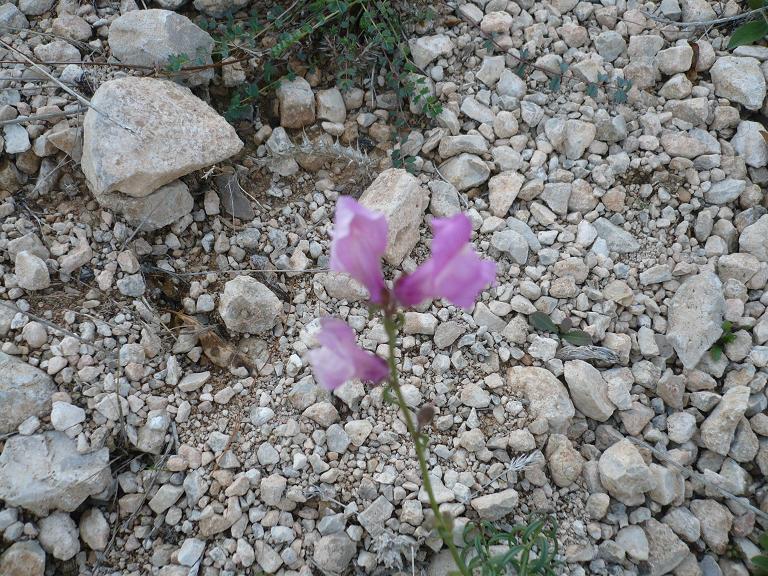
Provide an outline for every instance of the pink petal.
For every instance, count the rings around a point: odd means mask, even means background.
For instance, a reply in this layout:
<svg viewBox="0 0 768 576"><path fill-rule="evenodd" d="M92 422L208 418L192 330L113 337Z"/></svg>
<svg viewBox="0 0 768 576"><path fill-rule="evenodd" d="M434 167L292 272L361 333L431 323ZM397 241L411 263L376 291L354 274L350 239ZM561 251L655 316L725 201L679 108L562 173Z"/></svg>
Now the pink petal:
<svg viewBox="0 0 768 576"><path fill-rule="evenodd" d="M395 295L403 305L412 306L431 298L443 298L458 306L466 308L471 307L479 294L485 287L495 282L496 264L490 261L480 259L469 243L471 235L471 221L463 214L458 214L452 217L443 219L434 219L431 224L435 235L432 244L432 256L411 274L399 279L395 287Z"/></svg>
<svg viewBox="0 0 768 576"><path fill-rule="evenodd" d="M386 250L388 229L386 218L365 208L351 197L343 196L337 201L331 250L330 267L334 271L345 272L368 288L372 302L380 303L385 286L381 265L381 258Z"/></svg>
<svg viewBox="0 0 768 576"><path fill-rule="evenodd" d="M321 327L316 337L322 346L310 351L308 355L317 382L325 388L332 390L353 379L359 379L367 382L378 383L387 378L389 374L387 363L381 358L370 352L365 351L357 346L353 329L344 322L334 318L326 317L321 320Z"/></svg>

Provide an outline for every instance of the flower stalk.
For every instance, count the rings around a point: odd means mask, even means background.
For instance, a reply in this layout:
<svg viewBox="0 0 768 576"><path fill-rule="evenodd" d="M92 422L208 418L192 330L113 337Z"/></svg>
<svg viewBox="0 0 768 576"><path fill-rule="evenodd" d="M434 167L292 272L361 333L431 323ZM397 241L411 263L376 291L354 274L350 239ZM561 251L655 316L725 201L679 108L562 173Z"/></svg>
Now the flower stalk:
<svg viewBox="0 0 768 576"><path fill-rule="evenodd" d="M398 317L384 310L384 325L388 340L389 387L394 394L394 398L403 416L407 431L413 441L422 478L423 486L428 496L430 506L435 518L435 526L444 543L448 546L451 555L459 571L462 576L472 576L472 572L467 567L453 540L452 529L439 509L439 505L435 497L429 474L427 459L427 447L428 443L415 423L400 387L395 354L398 325Z"/></svg>

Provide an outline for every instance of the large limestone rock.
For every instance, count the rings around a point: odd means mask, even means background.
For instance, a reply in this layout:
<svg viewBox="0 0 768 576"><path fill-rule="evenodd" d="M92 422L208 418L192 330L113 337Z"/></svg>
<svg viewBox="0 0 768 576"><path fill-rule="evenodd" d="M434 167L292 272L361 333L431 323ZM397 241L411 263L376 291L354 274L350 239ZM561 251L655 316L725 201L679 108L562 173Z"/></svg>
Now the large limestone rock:
<svg viewBox="0 0 768 576"><path fill-rule="evenodd" d="M75 442L61 432L48 432L31 436L14 436L7 441L0 457L0 498L9 506L20 506L42 516L54 509L72 512L88 497L103 491L111 480L109 465L109 450L105 448L86 454L78 453Z"/></svg>
<svg viewBox="0 0 768 576"><path fill-rule="evenodd" d="M694 369L704 355L719 338L722 333L722 324L725 305L721 281L713 271L707 271L689 278L682 284L673 297L669 305L667 339L675 350L680 360L686 369Z"/></svg>
<svg viewBox="0 0 768 576"><path fill-rule="evenodd" d="M138 198L147 196L162 186L188 173L221 161L239 152L243 145L232 127L213 109L185 88L169 81L147 78L127 77L106 82L99 87L90 103L102 113L90 108L85 117L82 168L92 192L96 195L117 191Z"/></svg>
<svg viewBox="0 0 768 576"><path fill-rule="evenodd" d="M514 366L507 371L507 383L513 391L523 394L529 401L528 411L535 418L543 418L547 420L552 432L565 432L571 420L575 414L574 406L564 385L550 372L543 368L536 367Z"/></svg>
<svg viewBox="0 0 768 576"><path fill-rule="evenodd" d="M198 66L212 63L211 54L214 42L211 36L186 17L173 11L157 9L129 11L118 18L110 25L108 38L111 54L122 63L165 67L172 56L186 55L186 61L182 66ZM177 77L189 85L198 85L208 83L214 77L214 70L210 68L193 74L181 74Z"/></svg>
<svg viewBox="0 0 768 576"><path fill-rule="evenodd" d="M57 390L51 379L45 372L19 359L0 352L0 434L12 432L26 419L32 416L45 417L50 411L52 394Z"/></svg>
<svg viewBox="0 0 768 576"><path fill-rule="evenodd" d="M384 171L373 181L360 198L360 203L370 209L385 215L389 223L388 236L388 243L385 259L394 266L399 265L419 241L419 230L429 199L429 192L421 186L419 180L405 170L392 168Z"/></svg>

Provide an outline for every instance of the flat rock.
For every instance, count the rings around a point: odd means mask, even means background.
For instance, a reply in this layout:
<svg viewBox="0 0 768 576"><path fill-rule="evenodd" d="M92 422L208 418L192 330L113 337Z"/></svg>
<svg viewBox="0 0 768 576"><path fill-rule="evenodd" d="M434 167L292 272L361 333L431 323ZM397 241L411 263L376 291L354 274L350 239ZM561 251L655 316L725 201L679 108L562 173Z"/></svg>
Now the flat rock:
<svg viewBox="0 0 768 576"><path fill-rule="evenodd" d="M214 42L211 36L186 17L173 11L158 9L128 11L118 18L110 25L108 38L111 54L122 63L163 68L168 65L172 57L187 57L181 65L185 67L212 64L211 54ZM211 68L200 72L179 74L178 79L191 86L208 83L214 76L214 70Z"/></svg>
<svg viewBox="0 0 768 576"><path fill-rule="evenodd" d="M496 493L489 494L475 498L471 502L471 506L478 514L481 519L493 521L502 519L511 513L515 511L519 499L518 494L515 490L510 488Z"/></svg>
<svg viewBox="0 0 768 576"><path fill-rule="evenodd" d="M715 88L716 95L740 104L750 110L758 110L762 105L766 95L766 82L760 67L760 63L757 59L749 57L720 56L710 70L711 78Z"/></svg>
<svg viewBox="0 0 768 576"><path fill-rule="evenodd" d="M309 83L303 77L297 77L292 80L282 78L276 91L280 113L280 123L283 128L294 129L299 129L314 123L316 116L316 103L314 94Z"/></svg>
<svg viewBox="0 0 768 576"><path fill-rule="evenodd" d="M159 188L148 195L140 198L136 198L119 192L111 192L95 196L101 206L121 215L126 222L142 231L150 232L158 230L175 222L192 211L194 204L194 200L189 192L188 186L182 180L177 180Z"/></svg>
<svg viewBox="0 0 768 576"><path fill-rule="evenodd" d="M478 186L487 181L490 175L490 170L486 164L480 157L467 153L463 153L459 155L451 158L442 164L439 169L441 174L459 191L463 191Z"/></svg>
<svg viewBox="0 0 768 576"><path fill-rule="evenodd" d="M682 563L690 552L688 548L668 526L652 518L646 522L644 528L648 543L648 560L644 565L647 569L643 572L649 576L661 576L671 573L676 567Z"/></svg>
<svg viewBox="0 0 768 576"><path fill-rule="evenodd" d="M51 378L43 371L13 356L0 352L0 407L0 435L15 431L22 422L31 416L44 417L50 413L51 405L51 396L57 390Z"/></svg>
<svg viewBox="0 0 768 576"><path fill-rule="evenodd" d="M429 199L429 192L421 187L419 180L405 170L392 168L383 172L373 181L360 198L360 203L367 208L385 215L388 221L388 243L384 258L392 265L398 266L420 240L419 230Z"/></svg>
<svg viewBox="0 0 768 576"><path fill-rule="evenodd" d="M631 253L639 250L640 245L636 238L630 233L614 224L605 218L597 218L592 224L597 231L599 237L603 238L608 246L609 250L620 253Z"/></svg>
<svg viewBox="0 0 768 576"><path fill-rule="evenodd" d="M90 103L104 114L89 109L85 117L82 168L92 192L97 196L109 192L118 191L133 197L143 197L186 174L226 159L240 151L243 145L233 128L213 109L185 88L169 81L136 77L127 77L106 82L99 87Z"/></svg>
<svg viewBox="0 0 768 576"><path fill-rule="evenodd" d="M78 454L75 442L60 432L47 432L31 436L15 436L7 440L5 447L0 457L0 497L7 505L23 507L39 515L45 515L49 510L57 509L72 513L89 496L102 492L111 480L109 465L109 450L105 448L86 454Z"/></svg>
<svg viewBox="0 0 768 576"><path fill-rule="evenodd" d="M725 306L725 301L722 291L722 284L715 272L707 271L689 278L681 285L672 298L669 305L667 339L674 349L685 368L693 370L703 356L719 338L722 333L722 323Z"/></svg>

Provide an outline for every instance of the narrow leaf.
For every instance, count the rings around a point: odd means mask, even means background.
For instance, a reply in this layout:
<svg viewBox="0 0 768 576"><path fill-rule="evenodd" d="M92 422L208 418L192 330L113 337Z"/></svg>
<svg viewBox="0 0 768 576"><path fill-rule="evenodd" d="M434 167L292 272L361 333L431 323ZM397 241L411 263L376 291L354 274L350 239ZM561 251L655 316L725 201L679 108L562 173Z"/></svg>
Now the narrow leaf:
<svg viewBox="0 0 768 576"><path fill-rule="evenodd" d="M576 346L587 346L592 344L591 338L589 334L583 331L579 330L572 330L572 331L562 334L562 338L566 340L570 343Z"/></svg>
<svg viewBox="0 0 768 576"><path fill-rule="evenodd" d="M542 312L535 312L528 317L532 325L537 329L545 332L558 333L558 328L548 315Z"/></svg>
<svg viewBox="0 0 768 576"><path fill-rule="evenodd" d="M727 48L731 49L743 45L751 44L765 37L768 33L768 22L762 19L749 22L738 27L731 36Z"/></svg>

